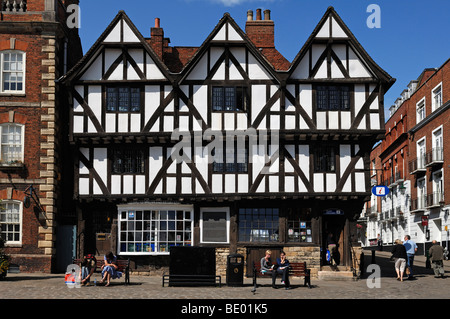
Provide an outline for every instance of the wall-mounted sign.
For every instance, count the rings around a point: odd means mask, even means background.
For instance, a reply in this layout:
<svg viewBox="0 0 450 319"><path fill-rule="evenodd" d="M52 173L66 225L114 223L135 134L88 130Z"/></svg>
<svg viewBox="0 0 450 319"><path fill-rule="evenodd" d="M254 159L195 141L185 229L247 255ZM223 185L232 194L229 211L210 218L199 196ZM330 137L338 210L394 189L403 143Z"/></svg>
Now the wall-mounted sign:
<svg viewBox="0 0 450 319"><path fill-rule="evenodd" d="M344 212L342 210L338 209L326 209L328 210L324 210L323 215L344 215Z"/></svg>
<svg viewBox="0 0 450 319"><path fill-rule="evenodd" d="M389 188L387 186L383 186L379 185L378 186L374 186L372 189L372 194L376 196L387 196L385 195L389 194Z"/></svg>
<svg viewBox="0 0 450 319"><path fill-rule="evenodd" d="M422 216L421 218L422 226L428 226L428 216Z"/></svg>

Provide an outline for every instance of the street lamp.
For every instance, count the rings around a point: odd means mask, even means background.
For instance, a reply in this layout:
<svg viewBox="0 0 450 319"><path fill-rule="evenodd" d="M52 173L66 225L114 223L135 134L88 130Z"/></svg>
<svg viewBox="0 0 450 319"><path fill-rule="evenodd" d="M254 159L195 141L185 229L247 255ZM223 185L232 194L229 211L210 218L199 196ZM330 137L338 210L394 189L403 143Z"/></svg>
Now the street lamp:
<svg viewBox="0 0 450 319"><path fill-rule="evenodd" d="M25 195L23 202L25 208L29 208L31 205L31 200L33 200L36 206L35 207L35 212L39 221L43 224L47 219L46 213L41 204L40 203L39 198L33 186L34 185L31 185L24 191Z"/></svg>

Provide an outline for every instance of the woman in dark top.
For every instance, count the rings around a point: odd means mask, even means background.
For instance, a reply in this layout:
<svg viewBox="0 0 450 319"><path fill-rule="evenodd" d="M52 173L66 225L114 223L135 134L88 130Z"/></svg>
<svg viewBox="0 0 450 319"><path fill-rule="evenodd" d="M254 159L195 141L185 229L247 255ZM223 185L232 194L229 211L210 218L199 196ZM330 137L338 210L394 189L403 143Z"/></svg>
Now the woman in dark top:
<svg viewBox="0 0 450 319"><path fill-rule="evenodd" d="M403 276L406 265L407 256L405 247L399 239L398 239L394 241L396 245L393 248L392 252L392 256L391 258L395 259L395 268L397 275L397 280L402 281L403 281Z"/></svg>

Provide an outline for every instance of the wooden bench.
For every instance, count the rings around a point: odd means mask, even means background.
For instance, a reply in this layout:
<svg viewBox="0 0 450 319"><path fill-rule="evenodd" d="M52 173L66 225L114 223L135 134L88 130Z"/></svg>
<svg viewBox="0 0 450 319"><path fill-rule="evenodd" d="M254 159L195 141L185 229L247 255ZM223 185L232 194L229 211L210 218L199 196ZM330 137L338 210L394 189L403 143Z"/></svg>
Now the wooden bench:
<svg viewBox="0 0 450 319"><path fill-rule="evenodd" d="M117 270L123 273L125 281L125 283L127 286L130 282L130 261L129 259L125 260L121 259L117 259L115 264L119 267L118 268ZM102 266L104 265L104 260L102 259L97 259L96 262L96 267L95 272L100 272L100 274L102 270ZM84 259L74 259L72 264L81 265L82 260Z"/></svg>
<svg viewBox="0 0 450 319"><path fill-rule="evenodd" d="M221 276L215 275L182 275L168 274L163 275L162 287L164 287L166 282L168 282L169 286L215 286L218 284L221 288Z"/></svg>
<svg viewBox="0 0 450 319"><path fill-rule="evenodd" d="M311 270L307 269L306 262L302 262L292 263L291 261L289 269L289 276L298 277L304 277L304 286L308 286L311 289L310 271ZM253 284L256 288L257 281L257 278L267 277L268 276L272 277L272 273L270 272L264 272L266 273L261 272L261 264L254 261L253 266Z"/></svg>

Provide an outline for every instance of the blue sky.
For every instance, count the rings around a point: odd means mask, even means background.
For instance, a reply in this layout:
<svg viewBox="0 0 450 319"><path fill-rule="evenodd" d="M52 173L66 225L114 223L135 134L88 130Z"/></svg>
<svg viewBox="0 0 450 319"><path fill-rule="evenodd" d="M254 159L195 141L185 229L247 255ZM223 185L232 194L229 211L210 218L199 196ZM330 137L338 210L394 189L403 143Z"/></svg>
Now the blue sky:
<svg viewBox="0 0 450 319"><path fill-rule="evenodd" d="M150 28L154 26L154 19L159 17L166 36L170 38L172 46L200 46L217 24L226 11L244 31L248 9L254 11L258 8L271 10L271 17L275 24L275 46L291 63L329 6L333 6L337 12L372 58L397 81L385 96L385 106L386 112L410 81L417 78L425 68L441 66L450 56L450 27L449 20L450 0L430 0L426 1L410 0L150 0L146 1L102 0L81 0L81 23L80 34L84 53L89 49L120 10L124 10L145 38L150 36ZM371 13L366 10L370 4L377 4L380 8L381 28L369 28L366 22Z"/></svg>

